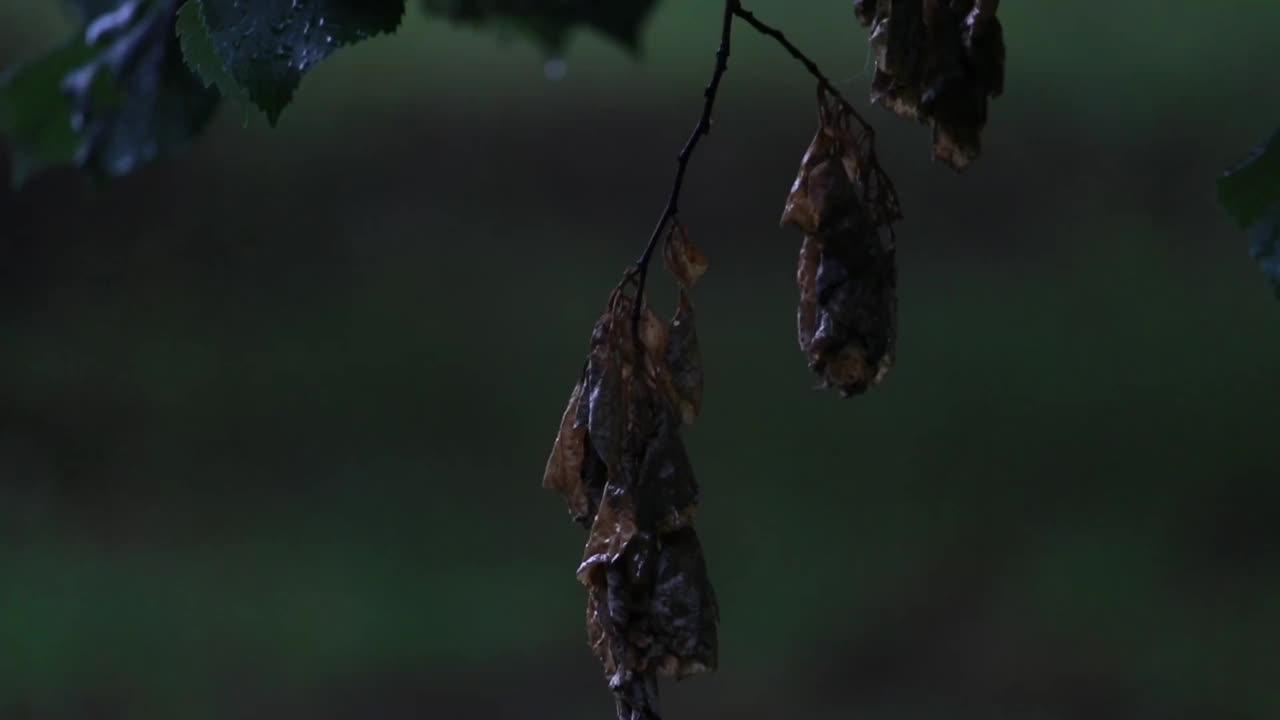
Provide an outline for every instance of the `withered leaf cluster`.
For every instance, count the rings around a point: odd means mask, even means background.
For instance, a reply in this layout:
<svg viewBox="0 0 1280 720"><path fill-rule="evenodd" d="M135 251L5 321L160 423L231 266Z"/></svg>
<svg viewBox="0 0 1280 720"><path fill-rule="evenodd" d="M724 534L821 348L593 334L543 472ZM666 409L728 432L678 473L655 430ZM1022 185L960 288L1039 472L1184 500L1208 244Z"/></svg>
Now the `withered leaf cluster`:
<svg viewBox="0 0 1280 720"><path fill-rule="evenodd" d="M934 156L957 170L963 169L980 154L981 134L988 117L988 98L998 97L1003 91L1006 56L1002 28L997 16L998 0L855 0L855 10L861 22L872 29L870 42L877 62L870 97L903 117L932 124Z"/></svg>
<svg viewBox="0 0 1280 720"><path fill-rule="evenodd" d="M786 202L781 224L795 226L804 233L797 276L800 293L798 327L799 344L824 387L836 388L846 397L859 394L881 381L892 365L896 338L896 272L893 224L901 215L893 187L876 160L870 135L844 101L820 90L820 126L804 157Z"/></svg>
<svg viewBox="0 0 1280 720"><path fill-rule="evenodd" d="M682 287L678 307L671 321L662 320L645 304L636 312L636 299L619 286L594 328L586 365L570 396L542 483L562 494L574 519L590 530L577 576L588 590L587 625L590 648L603 665L621 720L644 720L658 717L658 677L681 678L716 668L718 610L693 522L700 493L679 429L695 420L701 406L703 376L689 290L706 268L706 260L677 224L665 243L664 260Z"/></svg>

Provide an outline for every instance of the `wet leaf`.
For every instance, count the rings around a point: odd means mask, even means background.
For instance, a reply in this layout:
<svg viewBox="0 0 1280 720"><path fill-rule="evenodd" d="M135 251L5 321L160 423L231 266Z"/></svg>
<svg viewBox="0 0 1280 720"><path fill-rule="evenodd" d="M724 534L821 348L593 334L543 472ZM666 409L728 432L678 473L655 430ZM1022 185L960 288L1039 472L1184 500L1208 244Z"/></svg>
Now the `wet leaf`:
<svg viewBox="0 0 1280 720"><path fill-rule="evenodd" d="M607 488L589 534L583 559L577 572L580 582L589 583L605 566L618 560L637 531L635 501L630 488L611 483Z"/></svg>
<svg viewBox="0 0 1280 720"><path fill-rule="evenodd" d="M701 410L703 392L704 376L696 330L694 309L687 293L681 292L678 306L668 333L669 340L665 359L670 372L672 395L670 399L677 409L684 424L692 424Z"/></svg>
<svg viewBox="0 0 1280 720"><path fill-rule="evenodd" d="M544 472L543 487L559 492L565 497L571 514L577 519L586 519L592 510L589 502L587 489L584 485L584 467L586 455L586 427L576 423L583 393L583 384L581 380L574 388L562 417L560 428Z"/></svg>
<svg viewBox="0 0 1280 720"><path fill-rule="evenodd" d="M186 64L207 88L215 88L224 100L231 100L239 108L243 121L247 125L251 115L257 112L249 97L246 89L239 85L229 72L218 53L215 42L204 22L199 0L187 0L179 10L175 28Z"/></svg>
<svg viewBox="0 0 1280 720"><path fill-rule="evenodd" d="M697 510L699 490L686 449L678 433L678 418L668 415L660 418L656 430L646 448L640 472L641 483L640 492L646 504L645 518L653 518L658 532L662 536L675 531L691 527Z"/></svg>
<svg viewBox="0 0 1280 720"><path fill-rule="evenodd" d="M657 561L656 578L650 609L650 623L654 643L649 651L651 662L662 676L682 678L716 669L718 662L718 609L700 544L692 527L686 527L664 537Z"/></svg>
<svg viewBox="0 0 1280 720"><path fill-rule="evenodd" d="M812 236L806 235L803 241L797 273L797 281L800 292L800 298L797 314L798 336L801 348L807 350L812 344L813 338L817 330L818 312L817 274L821 256L821 245Z"/></svg>
<svg viewBox="0 0 1280 720"><path fill-rule="evenodd" d="M894 238L890 224L900 216L896 199L872 153L870 141L855 123L850 122L850 110L831 97L822 97L820 127L803 158L784 210L782 221L805 232L797 275L800 296L797 314L798 341L823 386L836 388L845 396L859 394L881 381L892 364L896 332L896 273Z"/></svg>
<svg viewBox="0 0 1280 720"><path fill-rule="evenodd" d="M663 253L664 264L683 289L690 290L709 267L708 258L689 238L685 229L681 224L673 222L664 241Z"/></svg>
<svg viewBox="0 0 1280 720"><path fill-rule="evenodd" d="M53 165L72 163L100 177L123 176L163 155L182 148L205 127L217 106L218 94L204 87L184 65L173 31L173 3L130 0L90 19L83 31L70 44L33 63L16 68L0 79L0 126L12 139L18 155L13 174L20 181L32 172Z"/></svg>
<svg viewBox="0 0 1280 720"><path fill-rule="evenodd" d="M988 100L1003 94L1006 56L1001 24L997 18L998 0L865 0L854 4L858 20L871 27L870 43L876 59L876 70L872 85L871 99L903 117L932 125L934 157L957 170L965 169L980 153L982 133L988 118Z"/></svg>
<svg viewBox="0 0 1280 720"><path fill-rule="evenodd" d="M619 346L620 342L615 326L614 317L608 313L597 322L592 334L585 390L587 395L588 425L592 446L612 473L617 468L622 453L622 435L626 412L622 395L622 359Z"/></svg>
<svg viewBox="0 0 1280 720"><path fill-rule="evenodd" d="M669 335L668 324L657 316L647 304L642 311L640 328L641 340L645 348L650 373L666 373L666 362L665 357L669 343Z"/></svg>
<svg viewBox="0 0 1280 720"><path fill-rule="evenodd" d="M1274 204L1260 217L1256 219L1249 229L1250 247L1251 256L1257 261L1276 291L1278 297L1280 297L1280 201Z"/></svg>
<svg viewBox="0 0 1280 720"><path fill-rule="evenodd" d="M1266 213L1271 206L1280 201L1280 127L1269 139L1253 149L1249 156L1228 171L1217 181L1218 201L1242 229L1247 229Z"/></svg>
<svg viewBox="0 0 1280 720"><path fill-rule="evenodd" d="M247 93L251 101L266 113L269 122L275 126L281 113L291 100L305 73L336 50L377 35L394 31L400 24L404 11L404 0L198 0L205 26L224 68Z"/></svg>
<svg viewBox="0 0 1280 720"><path fill-rule="evenodd" d="M501 31L530 37L549 52L562 52L572 31L580 27L593 29L634 52L639 48L640 31L658 0L611 0L607 2L587 0L423 0L422 7L429 15L441 15L458 24L494 27Z"/></svg>
<svg viewBox="0 0 1280 720"><path fill-rule="evenodd" d="M1219 202L1238 224L1247 231L1250 241L1250 253L1260 266L1280 295L1280 251L1277 236L1280 231L1280 128L1268 140L1255 148L1247 158L1225 173L1219 180L1217 185Z"/></svg>
<svg viewBox="0 0 1280 720"><path fill-rule="evenodd" d="M693 527L700 491L679 429L695 415L701 399L702 371L698 353L692 304L684 291L674 319L667 324L647 306L641 307L636 326L635 300L619 288L610 298L609 307L593 328L590 352L582 376L562 416L559 432L544 474L544 486L565 493L576 519L588 521L589 530L577 576L588 592L586 621L589 646L601 663L614 697L619 719L658 718L658 675L681 677L715 668L718 618L713 594Z"/></svg>

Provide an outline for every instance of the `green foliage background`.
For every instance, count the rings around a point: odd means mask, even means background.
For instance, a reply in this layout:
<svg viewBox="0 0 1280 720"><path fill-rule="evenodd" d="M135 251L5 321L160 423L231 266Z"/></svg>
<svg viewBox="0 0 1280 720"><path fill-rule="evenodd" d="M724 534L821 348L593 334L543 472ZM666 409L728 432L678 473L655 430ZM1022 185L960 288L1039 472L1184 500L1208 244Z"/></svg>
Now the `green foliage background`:
<svg viewBox="0 0 1280 720"><path fill-rule="evenodd" d="M599 306L659 212L674 155L694 119L717 33L714 4L666 3L653 17L639 62L589 33L568 45L566 79L547 82L539 47L410 15L399 34L347 49L311 73L275 132L226 111L187 156L100 188L57 172L0 197L0 717L596 717L609 712L607 692L585 647L582 592L572 577L582 539L555 497L537 488L543 462ZM698 304L708 375L706 411L688 437L706 499L699 525L723 609L721 672L668 689L669 716L933 718L1276 717L1271 660L1280 637L1275 441L1280 354L1274 303L1207 181L1276 124L1280 98L1260 95L1253 68L1275 65L1280 7L1266 0L1221 4L1112 2L1105 24L1071 4L1007 3L1001 12L1010 48L1009 95L995 103L984 157L961 179L928 162L926 131L871 108L902 196L900 363L885 386L851 403L813 392L793 337L795 235L775 228L783 195L813 128L812 85L777 49L743 32L736 45L714 132L691 170L684 219L713 262ZM858 99L868 81L864 36L843 2L757 1L753 9L781 25ZM44 2L0 7L0 67L57 45L71 26Z"/></svg>

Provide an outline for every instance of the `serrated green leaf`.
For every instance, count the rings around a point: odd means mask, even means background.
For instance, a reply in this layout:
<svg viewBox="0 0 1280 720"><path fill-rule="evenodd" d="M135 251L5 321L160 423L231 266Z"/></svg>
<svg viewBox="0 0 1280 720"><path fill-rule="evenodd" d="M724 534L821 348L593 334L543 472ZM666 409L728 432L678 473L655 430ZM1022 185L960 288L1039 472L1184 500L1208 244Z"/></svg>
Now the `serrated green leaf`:
<svg viewBox="0 0 1280 720"><path fill-rule="evenodd" d="M605 3L598 0L422 0L422 7L429 14L445 16L455 23L493 27L502 32L512 32L531 38L549 52L559 52L563 49L571 32L578 27L588 27L596 30L634 52L638 48L642 26L658 0L611 0Z"/></svg>
<svg viewBox="0 0 1280 720"><path fill-rule="evenodd" d="M1257 261L1275 289L1278 297L1280 297L1280 201L1277 201L1264 211L1249 228L1250 246L1250 254Z"/></svg>
<svg viewBox="0 0 1280 720"><path fill-rule="evenodd" d="M184 58L189 68L207 87L216 88L223 98L231 100L240 107L244 124L248 124L251 112L255 109L245 89L239 85L227 70L217 51L214 40L205 23L198 0L187 0L179 10L175 27Z"/></svg>
<svg viewBox="0 0 1280 720"><path fill-rule="evenodd" d="M69 73L90 60L96 52L80 42L73 42L36 60L13 68L0 77L0 131L10 138L15 151L12 175L14 184L21 186L29 176L47 167L72 163L80 143L80 136L71 128L71 103L61 89L62 80Z"/></svg>
<svg viewBox="0 0 1280 720"><path fill-rule="evenodd" d="M1269 139L1256 147L1245 160L1224 174L1218 181L1218 197L1220 203L1242 228L1249 228L1275 203L1280 202L1280 128Z"/></svg>
<svg viewBox="0 0 1280 720"><path fill-rule="evenodd" d="M205 25L225 68L238 84L246 90L251 101L265 112L271 125L275 125L285 106L289 103L305 72L339 48L379 34L393 32L403 18L404 0L199 0Z"/></svg>

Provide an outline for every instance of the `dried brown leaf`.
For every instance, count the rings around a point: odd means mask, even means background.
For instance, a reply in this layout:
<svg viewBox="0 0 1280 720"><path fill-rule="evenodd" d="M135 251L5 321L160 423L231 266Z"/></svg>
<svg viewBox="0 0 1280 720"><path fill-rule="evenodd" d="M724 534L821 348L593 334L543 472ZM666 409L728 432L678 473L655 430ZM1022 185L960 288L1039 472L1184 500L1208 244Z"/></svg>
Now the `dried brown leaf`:
<svg viewBox="0 0 1280 720"><path fill-rule="evenodd" d="M684 425L692 424L701 410L704 382L704 375L696 330L694 307L688 295L682 290L676 312L671 322L668 335L669 339L665 360L670 372L671 380L670 400L677 410Z"/></svg>
<svg viewBox="0 0 1280 720"><path fill-rule="evenodd" d="M689 290L708 269L709 261L705 254L691 241L684 227L678 222L672 222L665 238L663 250L664 264L683 289Z"/></svg>
<svg viewBox="0 0 1280 720"><path fill-rule="evenodd" d="M587 493L583 485L583 468L586 450L585 444L587 429L576 423L583 393L583 382L579 381L574 388L562 417L561 424L544 472L543 487L557 491L565 497L571 514L576 518L586 518L590 509Z"/></svg>
<svg viewBox="0 0 1280 720"><path fill-rule="evenodd" d="M588 407L588 430L592 446L612 472L620 460L622 451L623 433L626 409L623 400L623 362L619 348L619 325L614 314L608 313L597 322L592 335L585 390Z"/></svg>
<svg viewBox="0 0 1280 720"><path fill-rule="evenodd" d="M678 433L678 418L669 413L659 419L657 430L647 446L640 470L640 488L644 501L642 516L653 522L660 536L691 526L697 510L699 490L687 451Z"/></svg>
<svg viewBox="0 0 1280 720"><path fill-rule="evenodd" d="M817 329L818 302L817 283L817 275L821 253L820 243L812 235L806 235L801 248L797 279L800 292L800 298L797 314L798 336L801 348L808 352Z"/></svg>
<svg viewBox="0 0 1280 720"><path fill-rule="evenodd" d="M586 622L589 645L604 667L620 719L657 720L658 675L681 677L714 668L716 653L716 613L713 595L692 527L700 491L678 429L695 415L701 402L702 374L691 302L685 292L670 324L644 306L635 325L635 300L620 289L611 296L608 311L595 325L587 364L561 419L561 427L544 475L544 486L564 492L577 519L588 524L589 532L577 574L588 593Z"/></svg>
<svg viewBox="0 0 1280 720"><path fill-rule="evenodd" d="M665 359L669 342L668 324L656 315L656 313L646 304L641 315L640 330L641 340L645 348L647 361L650 374L661 374L666 372Z"/></svg>
<svg viewBox="0 0 1280 720"><path fill-rule="evenodd" d="M989 99L1003 94L1006 56L1002 29L996 15L999 2L964 0L878 0L872 13L869 0L854 7L861 21L872 26L870 43L877 62L870 98L903 117L928 123L933 127L934 157L957 170L963 169L981 153L981 135L987 121Z"/></svg>
<svg viewBox="0 0 1280 720"><path fill-rule="evenodd" d="M832 219L834 215L856 201L856 189L844 164L844 154L841 150L839 139L831 129L822 126L816 134L801 162L801 166L787 199L781 222L783 226L792 225L807 233L816 232Z"/></svg>
<svg viewBox="0 0 1280 720"><path fill-rule="evenodd" d="M896 333L896 274L891 223L899 217L895 195L876 162L863 131L851 121L848 107L824 94L820 110L821 127L805 154L783 218L805 232L796 276L800 294L796 328L800 346L807 355L811 369L820 376L823 386L838 388L845 396L861 393L881 380L891 363Z"/></svg>
<svg viewBox="0 0 1280 720"><path fill-rule="evenodd" d="M701 546L693 529L686 528L664 537L658 554L655 584L649 609L649 620L653 641L649 651L651 662L661 675L679 678L714 670L718 663L718 606L709 580Z"/></svg>
<svg viewBox="0 0 1280 720"><path fill-rule="evenodd" d="M892 365L896 334L896 271L892 238L860 223L851 222L823 234L820 240L820 258L815 280L818 300L817 327L807 348L811 368L821 376L825 386L839 389L846 396L862 393L882 380Z"/></svg>

